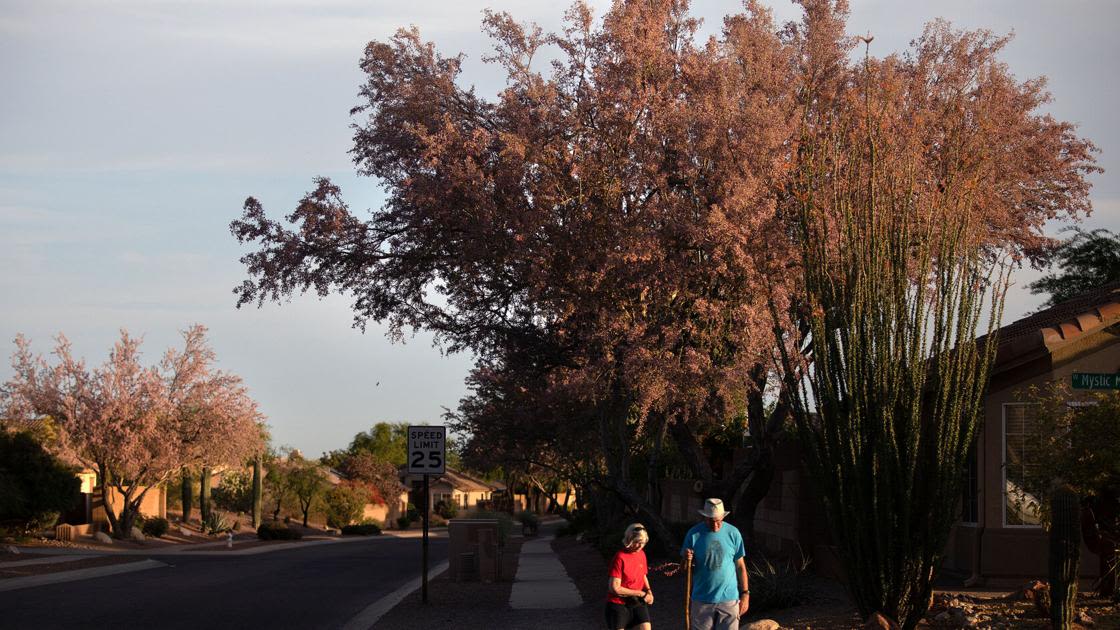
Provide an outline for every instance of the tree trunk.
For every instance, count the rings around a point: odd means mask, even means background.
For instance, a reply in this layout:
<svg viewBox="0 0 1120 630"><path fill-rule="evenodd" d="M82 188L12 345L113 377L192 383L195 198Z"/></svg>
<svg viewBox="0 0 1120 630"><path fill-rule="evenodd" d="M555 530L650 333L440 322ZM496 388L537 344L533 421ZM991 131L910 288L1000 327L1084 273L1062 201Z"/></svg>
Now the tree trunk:
<svg viewBox="0 0 1120 630"><path fill-rule="evenodd" d="M199 506L201 519L204 522L209 518L211 510L210 498L211 494L211 470L209 466L204 466L201 471L200 488L200 495Z"/></svg>
<svg viewBox="0 0 1120 630"><path fill-rule="evenodd" d="M254 459L253 466L252 491L253 495L252 504L252 524L255 529L260 526L262 518L262 503L263 499L262 484L262 467L261 458L259 455Z"/></svg>
<svg viewBox="0 0 1120 630"><path fill-rule="evenodd" d="M182 522L186 523L190 521L191 517L193 496L193 484L192 477L188 469L184 469L182 473L181 484L182 516Z"/></svg>

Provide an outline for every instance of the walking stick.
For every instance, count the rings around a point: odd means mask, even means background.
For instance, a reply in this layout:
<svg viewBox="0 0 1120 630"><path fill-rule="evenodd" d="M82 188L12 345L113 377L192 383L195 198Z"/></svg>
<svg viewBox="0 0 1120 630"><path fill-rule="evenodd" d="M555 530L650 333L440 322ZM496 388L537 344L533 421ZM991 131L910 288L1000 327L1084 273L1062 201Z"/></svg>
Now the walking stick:
<svg viewBox="0 0 1120 630"><path fill-rule="evenodd" d="M686 557L685 561L686 565L686 582L685 605L685 630L690 630L691 626L690 621L690 606L691 594L692 572L692 563L690 557Z"/></svg>

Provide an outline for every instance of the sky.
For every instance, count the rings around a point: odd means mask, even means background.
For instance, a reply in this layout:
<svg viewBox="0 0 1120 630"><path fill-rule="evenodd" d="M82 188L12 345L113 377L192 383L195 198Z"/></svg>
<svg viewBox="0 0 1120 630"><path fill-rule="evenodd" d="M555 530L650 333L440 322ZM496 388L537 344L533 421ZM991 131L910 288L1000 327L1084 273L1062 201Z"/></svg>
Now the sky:
<svg viewBox="0 0 1120 630"><path fill-rule="evenodd" d="M347 151L351 147L350 108L358 104L359 58L367 41L388 39L397 28L414 25L445 54L466 53L462 81L491 96L505 84L502 75L480 60L491 49L479 29L483 9L494 9L557 31L566 4L533 0L460 0L449 2L366 0L0 0L0 340L6 343L22 332L44 354L61 331L91 364L101 364L122 328L144 338L145 359L153 363L193 322L206 325L221 368L241 375L269 420L275 444L293 446L310 455L346 446L354 435L380 421L434 424L468 392L462 382L472 363L469 355L445 356L423 332L399 344L387 340L384 328L372 323L363 334L354 327L346 299L300 296L286 304L236 309L232 289L246 277L238 259L246 252L227 231L247 196L256 196L273 217L290 211L317 175L334 178L354 211L378 208L384 197L376 181L355 176ZM1082 227L1120 229L1120 83L1115 64L1120 58L1120 4L1111 0L944 0L937 2L852 0L849 32L874 35L872 55L902 51L932 18L944 17L958 27L1016 34L1002 57L1019 79L1047 76L1054 99L1045 111L1073 123L1102 150L1097 159L1107 172L1093 178L1095 211ZM1004 321L1010 322L1038 308L1044 298L1024 289L1040 272L1026 268L1015 274ZM707 0L692 4L706 34L717 32L724 14L739 11L739 3ZM787 1L765 2L781 22L798 18L799 10ZM12 376L6 360L0 363L0 381ZM608 2L591 2L601 16Z"/></svg>

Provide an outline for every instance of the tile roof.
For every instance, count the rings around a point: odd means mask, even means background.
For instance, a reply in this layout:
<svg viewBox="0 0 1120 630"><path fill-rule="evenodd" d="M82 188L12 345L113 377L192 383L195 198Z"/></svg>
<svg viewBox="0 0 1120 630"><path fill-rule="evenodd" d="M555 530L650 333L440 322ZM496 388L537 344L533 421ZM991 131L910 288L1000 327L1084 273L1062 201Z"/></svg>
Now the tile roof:
<svg viewBox="0 0 1120 630"><path fill-rule="evenodd" d="M1120 321L1120 282L1112 282L1078 295L1068 300L1029 315L1003 327L998 332L999 348L996 362L998 367L1035 350L1052 350L1083 335Z"/></svg>

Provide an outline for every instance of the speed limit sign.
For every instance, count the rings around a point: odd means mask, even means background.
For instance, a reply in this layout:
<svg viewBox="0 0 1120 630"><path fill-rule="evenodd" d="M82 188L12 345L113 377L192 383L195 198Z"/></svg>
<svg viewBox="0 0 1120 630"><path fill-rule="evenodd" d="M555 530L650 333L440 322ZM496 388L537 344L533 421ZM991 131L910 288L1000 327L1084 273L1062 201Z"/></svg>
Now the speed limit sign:
<svg viewBox="0 0 1120 630"><path fill-rule="evenodd" d="M408 465L407 472L411 474L432 474L441 475L445 473L446 451L446 426L408 426Z"/></svg>

